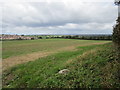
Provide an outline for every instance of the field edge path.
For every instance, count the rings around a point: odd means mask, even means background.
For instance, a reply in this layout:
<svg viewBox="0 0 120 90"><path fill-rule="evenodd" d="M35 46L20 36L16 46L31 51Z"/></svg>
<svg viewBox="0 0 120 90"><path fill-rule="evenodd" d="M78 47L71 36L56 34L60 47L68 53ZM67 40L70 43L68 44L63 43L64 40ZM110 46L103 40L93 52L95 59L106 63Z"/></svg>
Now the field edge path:
<svg viewBox="0 0 120 90"><path fill-rule="evenodd" d="M109 43L107 42L101 42L103 43L99 42L101 43L94 43L82 45L78 45L70 46L62 48L55 50L49 51L45 52L47 51L36 52L24 55L16 56L5 59L3 59L2 64L2 70L4 71L16 65L24 63L31 61L33 61L40 58L48 56L52 54L58 53L62 51L72 51L77 50L77 47L82 46L99 45L98 44L100 45L101 44Z"/></svg>

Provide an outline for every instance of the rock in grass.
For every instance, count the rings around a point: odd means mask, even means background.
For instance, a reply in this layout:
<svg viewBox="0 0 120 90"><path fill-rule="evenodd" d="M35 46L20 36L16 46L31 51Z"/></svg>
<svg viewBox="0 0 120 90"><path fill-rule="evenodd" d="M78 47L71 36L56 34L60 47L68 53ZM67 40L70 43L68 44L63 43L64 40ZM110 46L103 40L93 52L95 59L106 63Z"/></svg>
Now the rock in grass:
<svg viewBox="0 0 120 90"><path fill-rule="evenodd" d="M66 74L70 71L68 69L64 69L62 70L61 70L57 73L62 74Z"/></svg>

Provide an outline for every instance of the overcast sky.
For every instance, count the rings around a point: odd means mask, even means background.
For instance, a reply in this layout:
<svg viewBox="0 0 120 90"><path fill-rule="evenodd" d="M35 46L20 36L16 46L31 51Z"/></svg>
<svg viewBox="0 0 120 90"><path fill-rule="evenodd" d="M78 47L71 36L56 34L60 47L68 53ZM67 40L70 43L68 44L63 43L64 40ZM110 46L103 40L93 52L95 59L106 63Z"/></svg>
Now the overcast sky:
<svg viewBox="0 0 120 90"><path fill-rule="evenodd" d="M115 23L115 22L117 15L117 6L115 6L113 2L90 2L90 0L86 0L86 2L82 2L83 0L61 0L55 1L49 0L45 0L42 2L3 2L0 11L2 22L0 22L1 25L2 23L2 33L11 34L111 34L112 32L112 27ZM99 1L101 0L96 0Z"/></svg>

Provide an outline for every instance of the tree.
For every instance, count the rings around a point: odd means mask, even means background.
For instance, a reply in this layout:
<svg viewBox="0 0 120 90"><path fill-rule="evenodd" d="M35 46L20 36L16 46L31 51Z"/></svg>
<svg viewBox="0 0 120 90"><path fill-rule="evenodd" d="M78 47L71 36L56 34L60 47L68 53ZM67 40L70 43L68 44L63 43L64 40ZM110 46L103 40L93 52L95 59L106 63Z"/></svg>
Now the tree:
<svg viewBox="0 0 120 90"><path fill-rule="evenodd" d="M120 59L120 17L118 17L116 26L114 27L113 32L113 40L116 53L117 57L118 58L116 59ZM120 61L120 60L119 60L119 61Z"/></svg>

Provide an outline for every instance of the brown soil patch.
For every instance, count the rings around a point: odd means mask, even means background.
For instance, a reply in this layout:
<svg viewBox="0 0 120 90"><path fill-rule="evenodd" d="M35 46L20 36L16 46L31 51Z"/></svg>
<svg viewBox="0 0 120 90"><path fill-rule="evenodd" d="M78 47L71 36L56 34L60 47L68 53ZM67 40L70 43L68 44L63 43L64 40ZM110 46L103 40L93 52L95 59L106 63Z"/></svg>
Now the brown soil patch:
<svg viewBox="0 0 120 90"><path fill-rule="evenodd" d="M96 44L103 44L106 42L102 43L101 42L99 43L94 43L82 45L78 44L80 45L77 45L66 47L51 51L46 51L36 52L29 54L17 56L6 58L8 59L3 59L2 64L2 69L3 71L18 64L21 64L26 62L33 61L39 58L45 57L49 55L63 51L72 51L77 50L76 47L81 46L98 45Z"/></svg>

